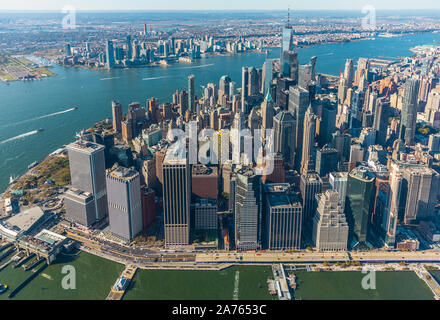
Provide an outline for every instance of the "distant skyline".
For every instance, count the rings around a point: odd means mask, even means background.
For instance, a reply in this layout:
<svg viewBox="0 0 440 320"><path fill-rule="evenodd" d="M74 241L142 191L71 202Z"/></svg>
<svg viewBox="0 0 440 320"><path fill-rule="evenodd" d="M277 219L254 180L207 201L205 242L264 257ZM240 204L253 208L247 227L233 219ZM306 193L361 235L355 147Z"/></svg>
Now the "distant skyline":
<svg viewBox="0 0 440 320"><path fill-rule="evenodd" d="M121 10L224 10L286 10L289 5L292 11L299 10L360 10L367 5L372 5L378 10L405 10L440 9L440 1L436 0L420 0L416 1L410 0L369 0L364 1L342 0L335 0L331 1L325 0L298 0L294 1L288 0L227 0L219 1L195 0L184 1L180 0L166 0L162 1L140 0L135 0L112 2L111 3L107 0L69 0L65 1L55 0L16 0L12 1L1 1L0 6L0 10L9 10L54 11L61 10L66 6L73 6L77 11L92 10L110 10L114 11Z"/></svg>

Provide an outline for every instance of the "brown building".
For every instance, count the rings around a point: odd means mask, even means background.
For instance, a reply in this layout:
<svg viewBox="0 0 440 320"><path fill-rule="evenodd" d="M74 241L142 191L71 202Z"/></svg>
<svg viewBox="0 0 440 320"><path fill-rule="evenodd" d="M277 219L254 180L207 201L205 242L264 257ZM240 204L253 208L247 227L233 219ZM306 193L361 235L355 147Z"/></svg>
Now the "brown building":
<svg viewBox="0 0 440 320"><path fill-rule="evenodd" d="M122 137L125 141L129 141L133 139L133 131L132 122L128 120L126 120L121 123L122 133Z"/></svg>
<svg viewBox="0 0 440 320"><path fill-rule="evenodd" d="M112 108L113 126L113 130L118 133L121 132L122 126L121 124L122 120L122 108L121 104L117 101L112 101Z"/></svg>
<svg viewBox="0 0 440 320"><path fill-rule="evenodd" d="M201 198L217 199L218 193L218 171L217 167L210 167L203 165L199 164L197 165L193 165L192 170L192 194Z"/></svg>
<svg viewBox="0 0 440 320"><path fill-rule="evenodd" d="M143 227L144 229L148 228L155 220L156 216L155 191L145 186L142 186L141 189L142 214L143 220Z"/></svg>
<svg viewBox="0 0 440 320"><path fill-rule="evenodd" d="M163 178L163 164L166 154L166 149L163 149L159 151L156 151L154 157L155 155L156 174L158 182L158 184L156 190L162 190Z"/></svg>
<svg viewBox="0 0 440 320"><path fill-rule="evenodd" d="M274 158L274 167L273 172L269 175L263 175L262 178L262 182L263 184L270 183L285 183L284 157L280 154L276 154Z"/></svg>
<svg viewBox="0 0 440 320"><path fill-rule="evenodd" d="M153 97L148 101L148 109L150 117L150 118L154 123L157 122L157 108L158 104L157 100Z"/></svg>

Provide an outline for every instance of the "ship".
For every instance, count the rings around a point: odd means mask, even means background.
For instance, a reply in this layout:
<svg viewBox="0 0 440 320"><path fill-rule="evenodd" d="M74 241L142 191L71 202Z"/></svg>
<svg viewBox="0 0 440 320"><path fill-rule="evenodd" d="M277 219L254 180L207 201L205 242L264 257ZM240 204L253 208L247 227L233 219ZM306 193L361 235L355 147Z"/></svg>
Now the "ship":
<svg viewBox="0 0 440 320"><path fill-rule="evenodd" d="M4 284L0 284L0 294L1 294L7 291L8 289L8 285Z"/></svg>
<svg viewBox="0 0 440 320"><path fill-rule="evenodd" d="M40 128L35 131L40 132L44 131L44 128Z"/></svg>
<svg viewBox="0 0 440 320"><path fill-rule="evenodd" d="M74 105L73 110L77 110L79 108L75 106Z"/></svg>
<svg viewBox="0 0 440 320"><path fill-rule="evenodd" d="M33 162L28 166L28 170L32 169L33 168L39 164L39 161L35 161Z"/></svg>

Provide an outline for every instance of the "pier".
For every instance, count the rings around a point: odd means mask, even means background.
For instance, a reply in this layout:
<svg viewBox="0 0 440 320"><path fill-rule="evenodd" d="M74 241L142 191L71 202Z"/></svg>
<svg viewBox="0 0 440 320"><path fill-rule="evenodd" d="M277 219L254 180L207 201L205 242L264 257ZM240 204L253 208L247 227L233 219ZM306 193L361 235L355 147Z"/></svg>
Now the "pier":
<svg viewBox="0 0 440 320"><path fill-rule="evenodd" d="M283 264L276 265L272 265L272 269L274 277L274 280L268 280L268 288L271 294L277 294L279 300L294 300L292 289L296 288L295 277L290 275L287 279L285 272Z"/></svg>
<svg viewBox="0 0 440 320"><path fill-rule="evenodd" d="M1 255L0 256L0 261L7 257L8 256L13 252L14 252L15 248L11 248L6 251L6 252Z"/></svg>
<svg viewBox="0 0 440 320"><path fill-rule="evenodd" d="M426 283L433 293L436 300L440 300L440 286L438 282L435 279L424 267L425 266L417 265L419 266L413 268L413 270L417 275L420 279L421 279Z"/></svg>
<svg viewBox="0 0 440 320"><path fill-rule="evenodd" d="M128 265L124 270L121 275L117 280L113 287L111 289L109 294L106 299L107 300L122 300L123 297L137 270L137 267L135 266Z"/></svg>

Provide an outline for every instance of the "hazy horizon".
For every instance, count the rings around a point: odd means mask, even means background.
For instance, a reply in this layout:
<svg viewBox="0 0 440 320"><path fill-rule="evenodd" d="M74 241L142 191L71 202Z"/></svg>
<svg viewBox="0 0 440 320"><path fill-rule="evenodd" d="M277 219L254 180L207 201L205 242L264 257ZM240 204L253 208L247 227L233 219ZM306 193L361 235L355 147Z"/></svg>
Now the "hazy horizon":
<svg viewBox="0 0 440 320"><path fill-rule="evenodd" d="M41 0L37 3L33 0L17 0L13 1L4 1L0 5L0 11L35 11L39 12L52 11L60 11L66 6L72 6L78 11L285 11L290 5L291 11L338 11L342 10L347 11L359 11L365 6L369 5L374 7L378 10L440 10L440 1L436 0L420 0L416 2L408 0L389 0L385 1L375 0L364 1L338 0L334 0L330 2L326 0L314 0L310 1L302 0L298 1L284 0L259 1L251 0L225 0L217 2L208 2L205 0L193 0L189 1L173 0L166 0L158 2L141 0L131 0L124 2L114 2L110 3L105 0L71 0L66 2L57 0Z"/></svg>

